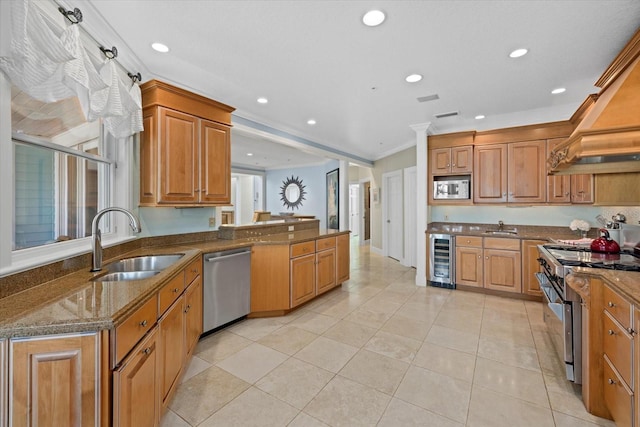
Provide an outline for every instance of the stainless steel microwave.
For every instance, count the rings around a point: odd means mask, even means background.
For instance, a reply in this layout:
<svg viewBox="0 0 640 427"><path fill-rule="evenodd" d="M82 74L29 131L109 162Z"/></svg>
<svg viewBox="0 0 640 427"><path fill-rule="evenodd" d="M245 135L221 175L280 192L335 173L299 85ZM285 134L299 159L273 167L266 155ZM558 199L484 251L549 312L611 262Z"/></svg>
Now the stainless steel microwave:
<svg viewBox="0 0 640 427"><path fill-rule="evenodd" d="M439 180L433 182L433 199L470 199L470 179L457 179L455 180Z"/></svg>

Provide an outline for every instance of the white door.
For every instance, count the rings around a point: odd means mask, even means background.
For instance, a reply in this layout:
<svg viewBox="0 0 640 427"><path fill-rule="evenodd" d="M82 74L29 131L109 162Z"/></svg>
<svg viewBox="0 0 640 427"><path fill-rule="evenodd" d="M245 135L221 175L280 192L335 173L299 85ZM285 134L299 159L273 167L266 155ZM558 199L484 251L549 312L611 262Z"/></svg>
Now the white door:
<svg viewBox="0 0 640 427"><path fill-rule="evenodd" d="M351 236L358 236L360 227L360 214L359 207L360 203L359 198L359 184L351 184L349 187L350 214L349 221L349 228L351 232Z"/></svg>
<svg viewBox="0 0 640 427"><path fill-rule="evenodd" d="M403 205L402 182L402 171L397 171L383 175L383 182L382 195L384 202L384 210L383 227L386 231L386 243L384 252L390 257L399 260L403 260Z"/></svg>
<svg viewBox="0 0 640 427"><path fill-rule="evenodd" d="M417 259L416 255L417 249L417 218L416 214L417 174L417 167L412 167L404 170L404 254L403 265L410 267L416 267L417 263Z"/></svg>

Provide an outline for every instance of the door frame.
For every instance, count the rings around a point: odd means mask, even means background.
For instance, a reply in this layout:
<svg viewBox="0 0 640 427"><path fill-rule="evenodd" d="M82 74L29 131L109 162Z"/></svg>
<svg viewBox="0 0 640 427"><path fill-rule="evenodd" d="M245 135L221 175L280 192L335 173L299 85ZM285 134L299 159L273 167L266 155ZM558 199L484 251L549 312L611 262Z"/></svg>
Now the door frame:
<svg viewBox="0 0 640 427"><path fill-rule="evenodd" d="M401 169L391 172L383 173L382 178L381 198L382 210L382 255L389 258L389 249L388 228L387 223L389 216L388 214L389 210L389 202L388 191L389 187L388 182L391 178L400 178L400 185L401 189L404 188L403 177L403 170ZM404 219L404 211L399 215L402 220ZM404 254L400 254L399 261L402 261ZM401 196L404 197L402 190L401 191ZM404 210L404 206L401 205L400 207ZM403 239L404 241L404 236L402 235ZM402 227L404 230L404 225Z"/></svg>
<svg viewBox="0 0 640 427"><path fill-rule="evenodd" d="M368 182L371 189L371 178L363 178L359 180L360 188L359 195L360 219L360 227L361 233L359 233L359 245L366 245L370 243L371 236L365 240L365 227L366 227L364 215L365 207L365 184ZM370 207L369 218L369 225L371 228L371 209Z"/></svg>
<svg viewBox="0 0 640 427"><path fill-rule="evenodd" d="M417 232L416 200L415 193L417 189L417 166L403 169L403 180L402 184L404 199L403 203L404 213L403 220L404 252L402 260L402 265L409 267L417 266L417 253L416 255L418 237ZM408 184L413 182L413 188ZM413 221L410 220L413 215Z"/></svg>

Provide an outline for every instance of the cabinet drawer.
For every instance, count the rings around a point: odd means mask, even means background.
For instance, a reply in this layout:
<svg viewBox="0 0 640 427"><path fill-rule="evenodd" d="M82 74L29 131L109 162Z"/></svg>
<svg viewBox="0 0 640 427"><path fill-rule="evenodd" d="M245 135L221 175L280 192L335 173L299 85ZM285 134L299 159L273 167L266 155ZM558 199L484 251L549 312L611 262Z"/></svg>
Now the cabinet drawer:
<svg viewBox="0 0 640 427"><path fill-rule="evenodd" d="M612 416L618 426L632 426L632 420L633 394L626 386L612 366L609 360L605 354L604 373L604 401Z"/></svg>
<svg viewBox="0 0 640 427"><path fill-rule="evenodd" d="M456 240L455 241L457 246L474 247L482 247L482 237L476 236L470 236L458 235L460 236L456 236Z"/></svg>
<svg viewBox="0 0 640 427"><path fill-rule="evenodd" d="M625 300L607 286L605 284L603 293L605 309L627 330L629 330L631 323L631 305Z"/></svg>
<svg viewBox="0 0 640 427"><path fill-rule="evenodd" d="M180 272L177 276L172 279L166 284L163 287L159 292L158 299L158 313L161 315L167 310L184 290L185 286L185 272Z"/></svg>
<svg viewBox="0 0 640 427"><path fill-rule="evenodd" d="M305 242L296 244L292 244L290 250L290 257L293 258L304 255L307 255L315 252L315 241Z"/></svg>
<svg viewBox="0 0 640 427"><path fill-rule="evenodd" d="M632 338L627 332L622 330L606 310L604 313L604 335L603 344L604 352L626 382L633 389L632 376L632 353L633 343Z"/></svg>
<svg viewBox="0 0 640 427"><path fill-rule="evenodd" d="M335 237L319 239L316 242L316 251L320 251L325 250L331 248L335 248L336 244L336 240L337 239Z"/></svg>
<svg viewBox="0 0 640 427"><path fill-rule="evenodd" d="M484 248L493 249L511 250L518 251L520 250L520 240L518 239L496 238L488 237L484 239Z"/></svg>
<svg viewBox="0 0 640 427"><path fill-rule="evenodd" d="M155 295L115 329L115 364L119 363L136 344L154 325L157 319L157 301Z"/></svg>
<svg viewBox="0 0 640 427"><path fill-rule="evenodd" d="M192 283L195 278L201 275L202 271L202 259L203 258L199 257L186 267L185 272L185 287Z"/></svg>

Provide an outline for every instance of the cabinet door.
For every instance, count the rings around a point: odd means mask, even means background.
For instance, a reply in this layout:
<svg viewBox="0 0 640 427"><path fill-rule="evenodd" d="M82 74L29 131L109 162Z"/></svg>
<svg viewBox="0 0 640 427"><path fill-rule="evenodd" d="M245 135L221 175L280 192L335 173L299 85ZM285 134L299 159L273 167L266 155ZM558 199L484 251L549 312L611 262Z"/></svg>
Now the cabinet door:
<svg viewBox="0 0 640 427"><path fill-rule="evenodd" d="M451 148L451 173L471 173L473 170L473 155L472 157L473 150L473 146L465 146L461 147L457 147Z"/></svg>
<svg viewBox="0 0 640 427"><path fill-rule="evenodd" d="M337 236L337 283L341 283L345 281L349 280L350 274L350 238L348 233L343 235Z"/></svg>
<svg viewBox="0 0 640 427"><path fill-rule="evenodd" d="M311 299L316 296L315 279L316 258L314 253L309 255L303 256L297 258L291 259L290 263L291 275L291 308L295 307Z"/></svg>
<svg viewBox="0 0 640 427"><path fill-rule="evenodd" d="M493 249L484 249L484 288L517 293L521 293L521 255L519 251L512 251Z"/></svg>
<svg viewBox="0 0 640 427"><path fill-rule="evenodd" d="M470 247L464 247L456 246L455 282L456 284L479 287L483 287L483 271L482 248Z"/></svg>
<svg viewBox="0 0 640 427"><path fill-rule="evenodd" d="M113 427L153 427L158 425L159 419L159 405L160 401L156 376L158 359L157 326L135 347L119 369L113 372Z"/></svg>
<svg viewBox="0 0 640 427"><path fill-rule="evenodd" d="M197 159L198 159L198 119L193 116L164 108L159 108L160 114L160 188L159 203L195 203L199 200L195 191L198 190L199 174Z"/></svg>
<svg viewBox="0 0 640 427"><path fill-rule="evenodd" d="M546 140L535 140L508 144L508 202L523 203L541 203L546 201Z"/></svg>
<svg viewBox="0 0 640 427"><path fill-rule="evenodd" d="M10 343L10 366L11 380L9 400L9 411L10 425L17 427L24 426L99 426L98 402L97 397L99 388L98 367L98 342L96 333L90 334L70 335L55 337L37 337L21 339L12 339Z"/></svg>
<svg viewBox="0 0 640 427"><path fill-rule="evenodd" d="M430 150L431 161L430 162L431 168L430 173L434 175L443 174L448 174L451 170L451 148L440 148L436 149Z"/></svg>
<svg viewBox="0 0 640 427"><path fill-rule="evenodd" d="M7 339L0 339L0 426L5 427L8 425L8 385L8 351L7 347L8 343Z"/></svg>
<svg viewBox="0 0 640 427"><path fill-rule="evenodd" d="M334 247L333 248L316 253L316 294L318 295L327 291L335 287L336 285L336 252Z"/></svg>
<svg viewBox="0 0 640 427"><path fill-rule="evenodd" d="M158 196L158 134L158 108L149 108L144 110L143 115L143 122L144 130L140 135L140 205L154 205Z"/></svg>
<svg viewBox="0 0 640 427"><path fill-rule="evenodd" d="M478 146L474 151L474 203L503 203L507 201L507 144L496 144L492 145Z"/></svg>
<svg viewBox="0 0 640 427"><path fill-rule="evenodd" d="M194 350L203 331L203 305L202 282L201 277L197 277L187 289L185 293L185 307L184 309L186 318L185 323L186 330L185 334L186 340L186 354L188 359L192 355Z"/></svg>
<svg viewBox="0 0 640 427"><path fill-rule="evenodd" d="M593 203L594 199L593 192L593 176L588 174L581 174L577 175L571 175L571 202L578 204L589 204Z"/></svg>
<svg viewBox="0 0 640 427"><path fill-rule="evenodd" d="M201 158L200 197L200 201L206 203L229 204L231 200L231 159L230 136L230 127L212 122L201 120L201 150L200 154Z"/></svg>
<svg viewBox="0 0 640 427"><path fill-rule="evenodd" d="M541 267L538 261L539 255L537 247L539 245L545 244L547 242L540 240L523 240L522 245L522 281L523 293L536 296L542 296L542 291L540 290L539 283L534 273L541 271Z"/></svg>
<svg viewBox="0 0 640 427"><path fill-rule="evenodd" d="M571 179L570 175L554 175L550 176L547 176L547 201L550 203L570 203L571 199ZM552 151L557 145L565 140L565 138L547 139L547 152L546 157L549 158Z"/></svg>
<svg viewBox="0 0 640 427"><path fill-rule="evenodd" d="M291 305L290 258L289 254L290 250L290 245L278 245L256 246L252 247L251 264L251 313L290 309Z"/></svg>
<svg viewBox="0 0 640 427"><path fill-rule="evenodd" d="M162 405L164 408L168 403L168 399L180 373L185 359L185 343L184 334L185 330L184 315L184 297L181 296L167 311L158 321L159 337L159 342L158 346L159 354L159 370L158 374Z"/></svg>

